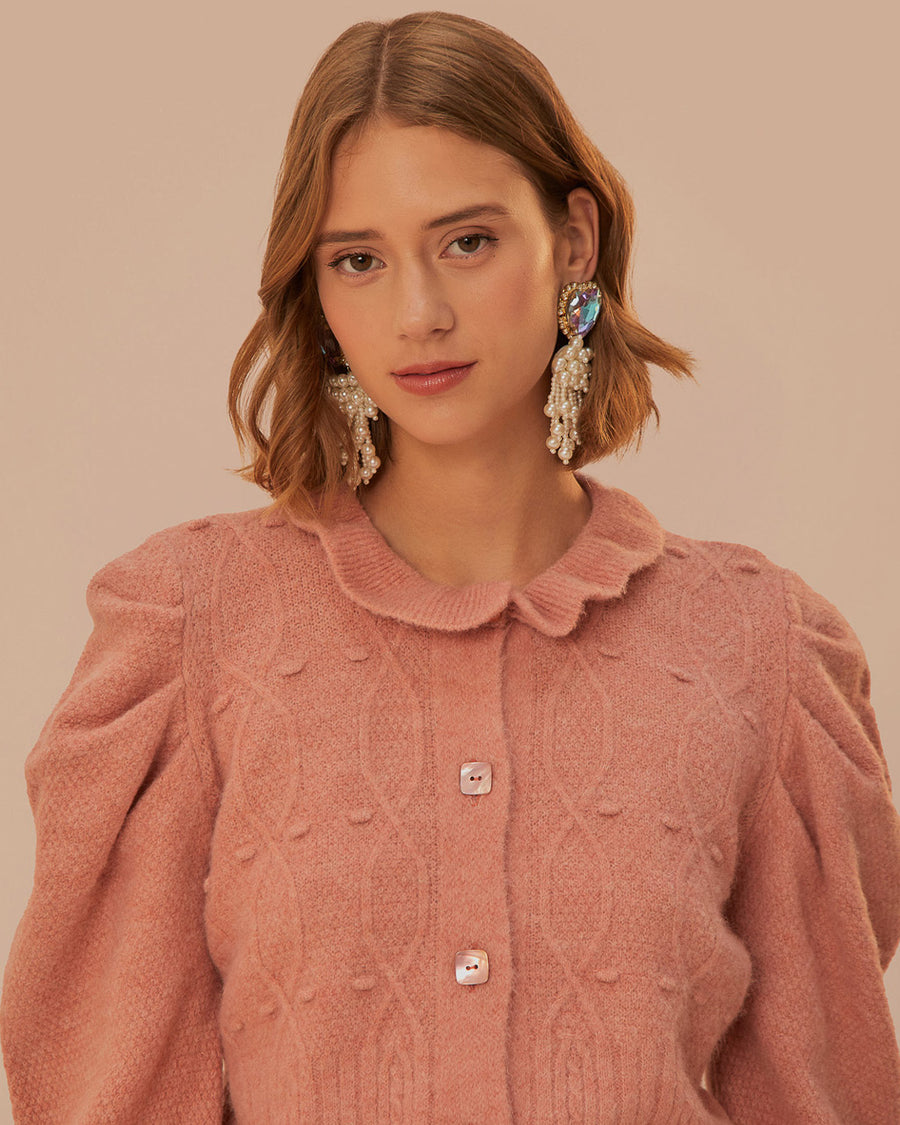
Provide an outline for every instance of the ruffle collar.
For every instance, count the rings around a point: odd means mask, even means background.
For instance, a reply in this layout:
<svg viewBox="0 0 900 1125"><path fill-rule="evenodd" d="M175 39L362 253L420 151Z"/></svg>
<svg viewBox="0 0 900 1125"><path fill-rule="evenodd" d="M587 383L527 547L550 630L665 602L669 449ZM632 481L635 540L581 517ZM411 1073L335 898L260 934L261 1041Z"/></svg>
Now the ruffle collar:
<svg viewBox="0 0 900 1125"><path fill-rule="evenodd" d="M505 611L548 636L564 636L574 629L588 601L610 599L622 596L631 575L655 561L664 551L665 533L655 516L630 493L604 484L577 469L573 473L592 500L591 514L574 541L559 559L521 588L505 580L457 586L438 583L423 576L389 546L350 487L340 493L332 518L326 525L289 513L290 522L319 536L338 585L351 600L368 610L419 627L455 632L476 628L500 619Z"/></svg>

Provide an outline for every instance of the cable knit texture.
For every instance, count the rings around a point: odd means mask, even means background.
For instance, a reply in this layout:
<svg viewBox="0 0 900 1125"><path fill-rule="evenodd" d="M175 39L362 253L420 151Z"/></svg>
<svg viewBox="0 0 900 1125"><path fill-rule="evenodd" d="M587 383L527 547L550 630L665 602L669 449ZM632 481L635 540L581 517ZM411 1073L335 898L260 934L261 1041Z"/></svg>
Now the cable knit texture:
<svg viewBox="0 0 900 1125"><path fill-rule="evenodd" d="M97 571L86 590L94 627L70 681L24 764L36 829L35 883L5 968L0 1031L16 1123L30 1125L557 1125L889 1125L900 1121L900 1058L882 975L900 943L900 821L872 707L866 655L845 617L797 575L750 547L668 533L635 497L576 472L593 503L590 518L564 556L522 589L500 581L454 588L429 581L393 551L349 489L329 527L254 510L208 516L159 531ZM485 950L489 979L477 985L456 982L457 951ZM490 792L464 793L461 776L490 766Z"/></svg>

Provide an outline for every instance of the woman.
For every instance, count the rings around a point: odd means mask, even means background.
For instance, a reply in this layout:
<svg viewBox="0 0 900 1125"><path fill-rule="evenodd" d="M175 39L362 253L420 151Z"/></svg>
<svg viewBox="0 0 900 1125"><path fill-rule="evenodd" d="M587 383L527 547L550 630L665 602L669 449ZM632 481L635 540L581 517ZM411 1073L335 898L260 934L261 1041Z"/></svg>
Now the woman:
<svg viewBox="0 0 900 1125"><path fill-rule="evenodd" d="M300 99L287 142L260 288L264 310L235 361L228 406L250 461L242 471L273 497L268 507L209 516L163 530L98 571L87 590L96 629L25 767L38 832L34 889L6 966L0 1028L17 1122L360 1122L872 1123L899 1119L900 1061L881 975L900 942L900 830L859 640L839 611L799 577L750 547L669 533L640 501L579 471L638 437L652 411L648 365L690 377L692 359L638 323L627 287L633 212L625 184L579 128L540 62L495 28L437 11L351 27L325 52Z"/></svg>

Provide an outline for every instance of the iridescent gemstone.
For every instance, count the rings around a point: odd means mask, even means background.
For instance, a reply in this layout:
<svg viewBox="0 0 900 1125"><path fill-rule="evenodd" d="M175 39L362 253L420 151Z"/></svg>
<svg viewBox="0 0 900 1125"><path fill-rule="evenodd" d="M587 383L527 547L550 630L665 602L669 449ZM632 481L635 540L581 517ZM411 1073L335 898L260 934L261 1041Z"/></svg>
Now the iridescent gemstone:
<svg viewBox="0 0 900 1125"><path fill-rule="evenodd" d="M599 291L595 286L583 292L574 292L569 299L566 306L566 318L573 332L580 336L585 335L596 323L600 310Z"/></svg>

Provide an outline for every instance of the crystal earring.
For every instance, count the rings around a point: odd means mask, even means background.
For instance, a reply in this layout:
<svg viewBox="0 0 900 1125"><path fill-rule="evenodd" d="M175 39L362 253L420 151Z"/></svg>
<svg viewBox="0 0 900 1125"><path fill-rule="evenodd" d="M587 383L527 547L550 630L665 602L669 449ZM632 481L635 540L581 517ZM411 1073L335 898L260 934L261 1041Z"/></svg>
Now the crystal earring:
<svg viewBox="0 0 900 1125"><path fill-rule="evenodd" d="M361 482L368 484L381 463L376 453L369 426L369 419L376 420L379 415L378 407L368 394L362 389L352 372L345 356L335 343L330 347L320 346L325 359L334 370L327 380L328 390L336 399L348 419L355 448L352 465L348 471L350 488L356 489ZM341 448L341 464L347 466L350 458L346 450Z"/></svg>
<svg viewBox="0 0 900 1125"><path fill-rule="evenodd" d="M566 465L570 461L576 445L581 444L577 420L584 392L588 389L593 349L584 346L582 338L593 328L599 316L602 295L596 282L572 282L565 285L560 292L557 310L559 328L567 336L568 342L555 353L551 365L552 376L550 394L543 412L551 419L550 434L546 444Z"/></svg>

